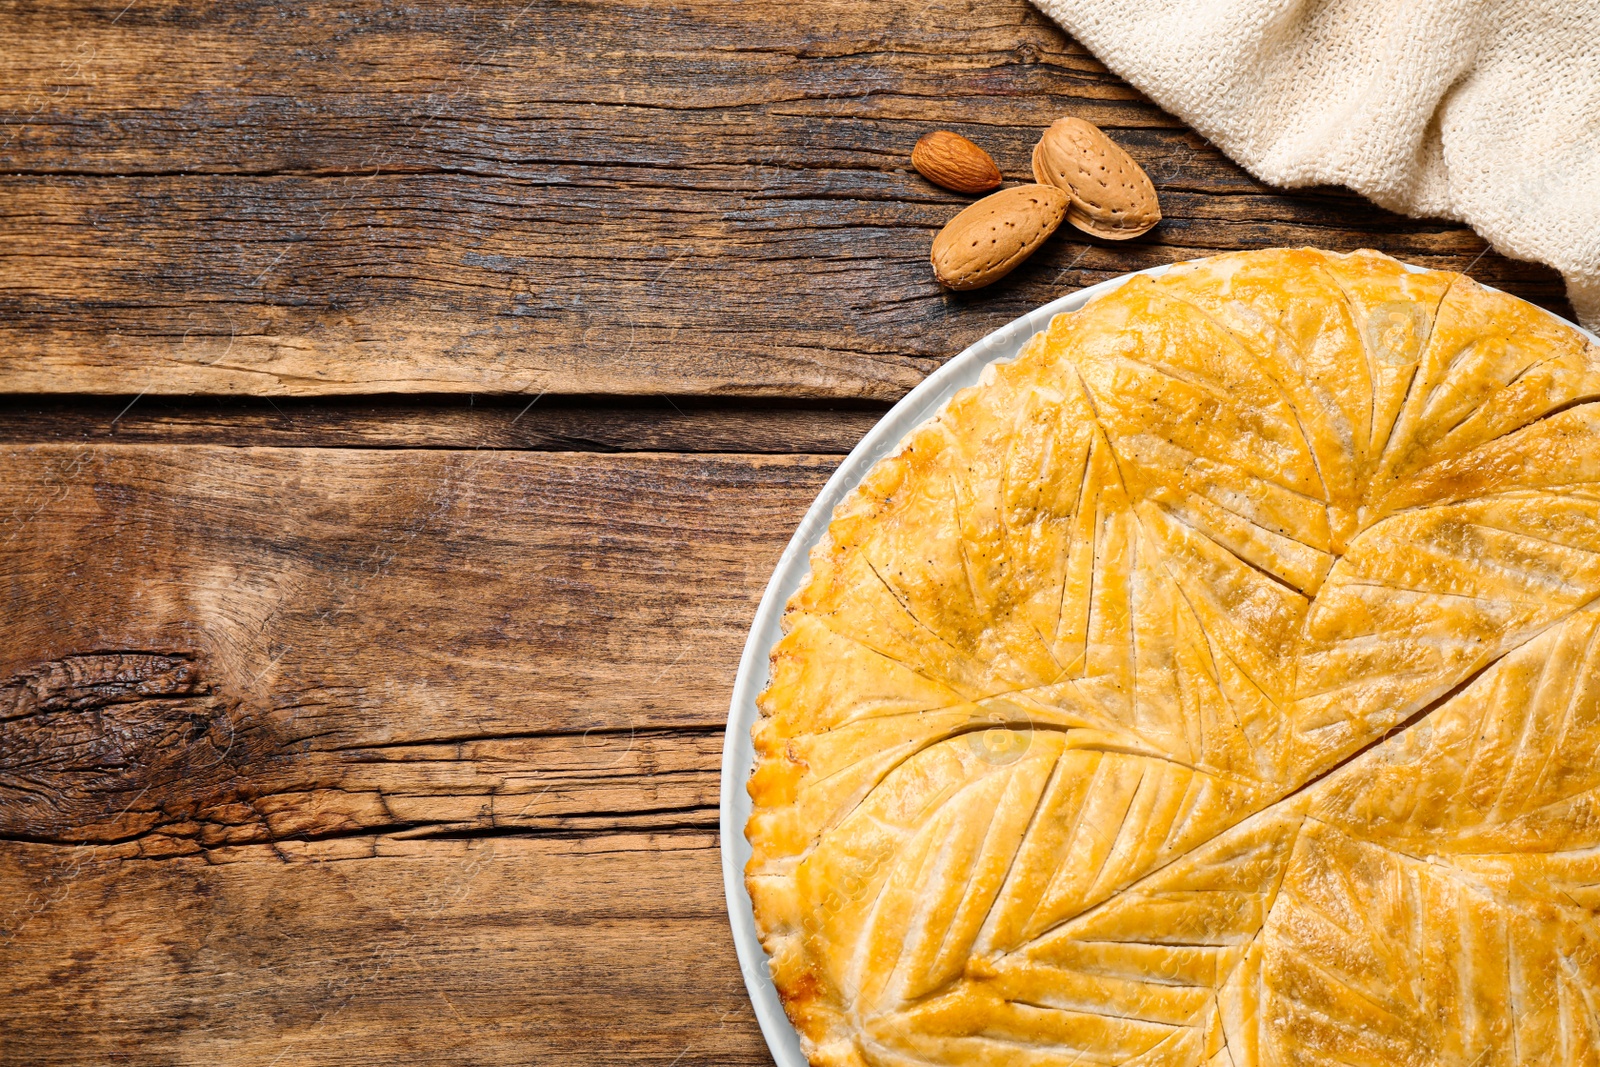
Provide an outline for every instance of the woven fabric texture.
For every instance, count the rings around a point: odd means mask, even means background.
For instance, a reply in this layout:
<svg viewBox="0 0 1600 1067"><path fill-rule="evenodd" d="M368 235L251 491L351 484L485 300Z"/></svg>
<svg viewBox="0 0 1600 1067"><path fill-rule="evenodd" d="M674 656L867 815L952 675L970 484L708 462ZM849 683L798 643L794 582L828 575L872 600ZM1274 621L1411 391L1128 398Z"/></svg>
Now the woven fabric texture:
<svg viewBox="0 0 1600 1067"><path fill-rule="evenodd" d="M1036 4L1112 69L1263 180L1282 187L1341 184L1396 212L1464 221L1506 256L1549 264L1562 272L1581 323L1600 329L1600 0L1035 0Z"/></svg>

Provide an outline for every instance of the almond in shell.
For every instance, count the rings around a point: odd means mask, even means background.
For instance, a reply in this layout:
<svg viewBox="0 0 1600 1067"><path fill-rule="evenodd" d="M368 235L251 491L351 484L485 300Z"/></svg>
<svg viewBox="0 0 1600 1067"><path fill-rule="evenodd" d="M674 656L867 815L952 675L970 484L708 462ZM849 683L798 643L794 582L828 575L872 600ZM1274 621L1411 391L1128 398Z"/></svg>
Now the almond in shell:
<svg viewBox="0 0 1600 1067"><path fill-rule="evenodd" d="M930 258L937 281L954 290L974 290L1000 279L1031 255L1060 224L1069 209L1070 199L1065 192L1047 185L1022 185L996 192L967 207L948 223L935 238Z"/></svg>
<svg viewBox="0 0 1600 1067"><path fill-rule="evenodd" d="M1127 153L1094 124L1075 118L1061 118L1047 129L1034 149L1032 160L1035 181L1064 190L1072 200L1066 219L1083 232L1106 239L1123 240L1139 236L1157 224L1161 217L1156 191L1149 177Z"/></svg>
<svg viewBox="0 0 1600 1067"><path fill-rule="evenodd" d="M1002 175L994 161L982 148L966 138L952 132L940 130L924 135L913 148L911 159L914 167L928 180L940 186L964 193L988 192L1002 184Z"/></svg>

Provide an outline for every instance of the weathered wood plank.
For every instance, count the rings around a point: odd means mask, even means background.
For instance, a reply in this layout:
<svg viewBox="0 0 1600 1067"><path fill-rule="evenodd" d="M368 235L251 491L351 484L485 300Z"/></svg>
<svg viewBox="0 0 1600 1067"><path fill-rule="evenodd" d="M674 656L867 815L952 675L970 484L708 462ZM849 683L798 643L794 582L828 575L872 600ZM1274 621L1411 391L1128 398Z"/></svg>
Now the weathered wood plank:
<svg viewBox="0 0 1600 1067"><path fill-rule="evenodd" d="M727 134L703 149L671 137L654 137L618 108L658 111L668 133L678 121L727 126L746 136L733 165L770 164L801 149L825 156L827 145L799 139L767 140L765 125L721 112L772 109L782 118L859 115L868 119L922 119L928 98L941 101L949 121L1002 127L1036 122L1041 100L1070 86L1100 124L1177 127L1176 121L1150 108L1124 109L1139 96L1025 4L951 0L867 5L831 0L788 9L769 1L692 0L667 7L644 0L573 0L531 5L505 0L472 5L354 3L286 19L267 4L43 0L11 13L0 31L12 77L0 93L8 114L5 170L111 174L209 171L256 174L291 170L343 174L372 168L449 170L498 164L511 148L567 144L565 158L673 165L690 153L732 148Z"/></svg>
<svg viewBox="0 0 1600 1067"><path fill-rule="evenodd" d="M512 833L567 837L623 833L703 833L716 831L721 729L654 729L647 723L616 730L555 731L526 737L511 731L446 742L324 744L320 739L288 740L284 720L230 694L225 681L205 679L194 657L155 653L103 652L61 657L21 673L0 689L0 841L112 847L117 855L151 859L198 854L240 844L304 842L385 833L412 839Z"/></svg>
<svg viewBox="0 0 1600 1067"><path fill-rule="evenodd" d="M17 395L0 398L0 443L126 443L213 444L297 447L524 449L545 451L846 454L887 410L883 404L851 403L721 402L704 398L646 397L630 402L544 397L536 398L450 395L423 397L283 398L62 397Z"/></svg>
<svg viewBox="0 0 1600 1067"><path fill-rule="evenodd" d="M141 856L174 855L232 844L365 833L704 831L715 826L715 767L727 697L746 628L773 561L836 457L681 456L116 446L29 446L0 451L0 571L9 599L0 651L0 838L45 842L136 842Z"/></svg>
<svg viewBox="0 0 1600 1067"><path fill-rule="evenodd" d="M624 1058L660 1063L760 1063L764 1057L728 937L716 855L717 778L727 694L748 617L782 543L837 458L111 445L0 448L0 574L7 600L0 654L0 1061L24 1063L590 1063Z"/></svg>
<svg viewBox="0 0 1600 1067"><path fill-rule="evenodd" d="M35 1065L304 1064L745 1064L768 1063L734 957L719 880L714 835L621 835L575 840L503 837L457 841L404 841L386 837L236 848L155 862L119 855L115 848L0 844L1 934L0 1062Z"/></svg>
<svg viewBox="0 0 1600 1067"><path fill-rule="evenodd" d="M839 457L630 455L86 445L0 448L0 570L8 595L0 679L73 654L106 650L152 651L192 657L198 674L271 718L284 743L345 744L474 738L512 732L719 724L748 621L778 553Z"/></svg>
<svg viewBox="0 0 1600 1067"><path fill-rule="evenodd" d="M1399 219L1338 191L1267 191L1103 69L1022 1L805 4L695 0L681 5L502 2L466 9L366 4L282 18L279 7L246 0L201 9L151 0L124 10L51 0L0 16L0 48L15 73L0 89L7 124L0 159L0 389L17 392L347 394L368 392L659 393L892 399L982 333L1064 291L1123 271L1227 249L1307 243L1343 250L1369 244L1428 266L1473 267L1474 276L1552 307L1564 307L1554 273L1479 254L1483 243L1457 225ZM1067 233L991 292L943 294L925 264L930 237L963 203L908 170L907 147L930 126L952 126L990 146L1008 174L1022 176L1038 129L1065 111L1111 126L1156 178L1168 219L1147 238L1116 247Z"/></svg>

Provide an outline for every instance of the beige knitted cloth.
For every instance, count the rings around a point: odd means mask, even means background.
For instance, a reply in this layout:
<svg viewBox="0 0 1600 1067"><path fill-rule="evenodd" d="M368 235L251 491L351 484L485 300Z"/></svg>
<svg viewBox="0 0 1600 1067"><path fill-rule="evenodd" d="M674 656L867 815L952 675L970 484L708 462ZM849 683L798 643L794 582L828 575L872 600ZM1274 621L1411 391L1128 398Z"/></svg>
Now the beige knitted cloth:
<svg viewBox="0 0 1600 1067"><path fill-rule="evenodd" d="M1394 211L1464 221L1506 256L1546 263L1562 271L1578 318L1591 329L1600 329L1600 0L1035 0L1036 4L1121 76L1192 126L1260 179L1282 186L1341 184Z"/></svg>

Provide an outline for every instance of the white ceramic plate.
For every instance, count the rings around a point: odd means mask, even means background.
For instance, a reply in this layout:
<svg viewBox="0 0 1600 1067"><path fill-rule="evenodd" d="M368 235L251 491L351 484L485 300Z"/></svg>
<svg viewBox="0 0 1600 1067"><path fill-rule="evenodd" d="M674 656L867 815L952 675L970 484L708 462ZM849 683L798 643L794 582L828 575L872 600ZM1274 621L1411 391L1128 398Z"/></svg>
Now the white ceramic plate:
<svg viewBox="0 0 1600 1067"><path fill-rule="evenodd" d="M1013 359L1028 339L1047 327L1054 315L1078 309L1097 296L1121 286L1137 274L1159 275L1170 268L1165 265L1111 279L1051 302L1007 324L960 353L905 396L873 427L833 474L811 506L779 560L756 613L743 653L733 691L721 771L720 840L725 890L740 967L760 1025L778 1067L808 1067L796 1033L783 1011L755 925L752 904L744 883L743 870L752 853L743 831L753 805L746 786L756 758L750 731L759 717L755 699L768 683L770 650L780 638L784 605L809 574L809 553L825 531L835 508L881 458L892 453L911 431L936 414L958 390L977 383L986 365ZM1581 330L1597 345L1600 338Z"/></svg>

